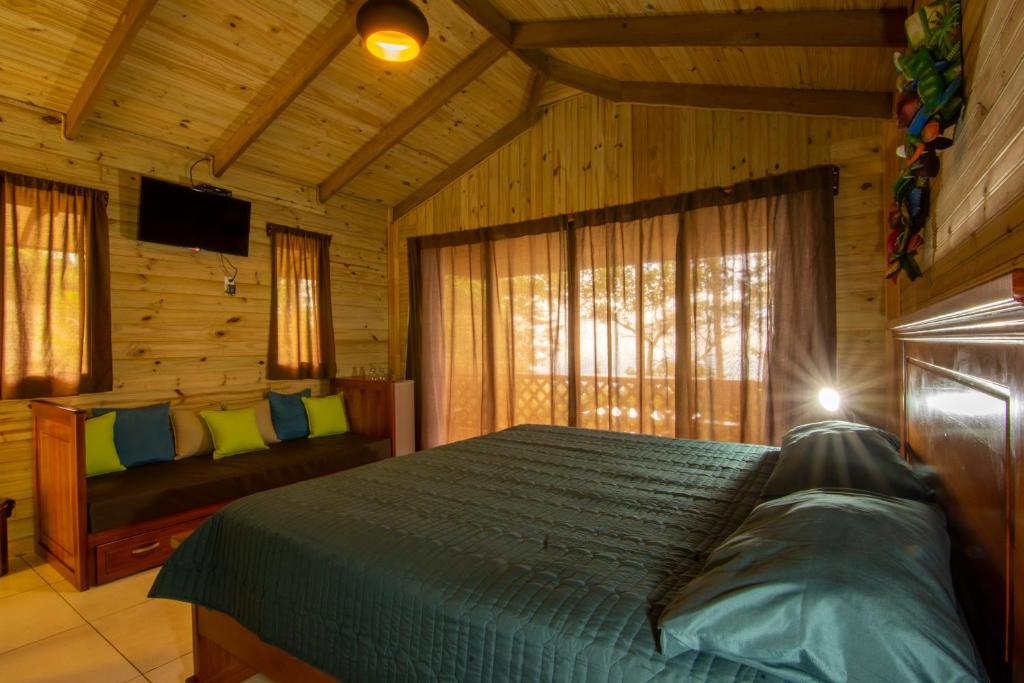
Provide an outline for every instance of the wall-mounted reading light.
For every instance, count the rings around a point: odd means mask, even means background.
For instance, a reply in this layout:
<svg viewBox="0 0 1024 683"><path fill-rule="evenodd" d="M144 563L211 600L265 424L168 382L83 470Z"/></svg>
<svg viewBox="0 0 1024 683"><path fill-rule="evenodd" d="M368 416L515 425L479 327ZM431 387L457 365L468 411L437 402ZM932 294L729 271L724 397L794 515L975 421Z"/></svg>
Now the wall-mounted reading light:
<svg viewBox="0 0 1024 683"><path fill-rule="evenodd" d="M821 389L818 394L818 400L822 408L829 412L835 412L839 410L841 403L841 399L840 395L835 389L826 387Z"/></svg>
<svg viewBox="0 0 1024 683"><path fill-rule="evenodd" d="M360 8L356 19L357 27L367 50L378 58L393 62L407 62L417 57L428 36L429 28L426 19L417 7L407 0L370 0Z"/></svg>

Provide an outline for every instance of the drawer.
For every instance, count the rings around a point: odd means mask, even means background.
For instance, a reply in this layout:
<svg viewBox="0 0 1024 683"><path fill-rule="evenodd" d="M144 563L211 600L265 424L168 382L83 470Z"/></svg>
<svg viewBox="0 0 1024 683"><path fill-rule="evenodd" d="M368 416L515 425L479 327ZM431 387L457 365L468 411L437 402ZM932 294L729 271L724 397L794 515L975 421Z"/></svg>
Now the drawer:
<svg viewBox="0 0 1024 683"><path fill-rule="evenodd" d="M190 535L205 518L199 518L168 527L147 532L99 545L95 547L96 569L96 584L103 584L163 564L182 541Z"/></svg>

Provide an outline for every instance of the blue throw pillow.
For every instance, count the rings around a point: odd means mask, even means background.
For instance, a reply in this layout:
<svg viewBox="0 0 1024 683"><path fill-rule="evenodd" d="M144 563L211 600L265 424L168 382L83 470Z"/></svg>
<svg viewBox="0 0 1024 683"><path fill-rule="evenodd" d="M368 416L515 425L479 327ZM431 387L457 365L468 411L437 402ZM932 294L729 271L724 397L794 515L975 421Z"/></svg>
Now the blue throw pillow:
<svg viewBox="0 0 1024 683"><path fill-rule="evenodd" d="M175 456L174 443L169 411L169 402L156 405L137 408L93 408L93 415L97 416L116 411L117 417L114 427L114 439L120 461L127 468L149 463L172 461Z"/></svg>
<svg viewBox="0 0 1024 683"><path fill-rule="evenodd" d="M271 391L268 396L274 429L281 441L308 437L309 427L306 411L301 399L311 396L311 390L307 389L294 394L283 394Z"/></svg>

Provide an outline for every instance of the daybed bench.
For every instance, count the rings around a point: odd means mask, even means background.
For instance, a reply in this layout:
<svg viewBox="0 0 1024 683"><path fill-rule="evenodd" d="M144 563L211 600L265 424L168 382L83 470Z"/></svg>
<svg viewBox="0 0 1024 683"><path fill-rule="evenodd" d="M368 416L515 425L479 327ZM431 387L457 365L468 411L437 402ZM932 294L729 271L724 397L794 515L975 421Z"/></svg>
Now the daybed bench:
<svg viewBox="0 0 1024 683"><path fill-rule="evenodd" d="M210 515L230 501L255 493L341 471L391 456L389 438L355 433L312 439L299 439L271 444L269 449L216 460L208 455L138 466L122 471L86 478L84 424L89 411L40 400L32 401L36 486L36 541L38 554L46 559L80 591L162 564L185 538ZM361 431L357 421L353 421L353 430Z"/></svg>

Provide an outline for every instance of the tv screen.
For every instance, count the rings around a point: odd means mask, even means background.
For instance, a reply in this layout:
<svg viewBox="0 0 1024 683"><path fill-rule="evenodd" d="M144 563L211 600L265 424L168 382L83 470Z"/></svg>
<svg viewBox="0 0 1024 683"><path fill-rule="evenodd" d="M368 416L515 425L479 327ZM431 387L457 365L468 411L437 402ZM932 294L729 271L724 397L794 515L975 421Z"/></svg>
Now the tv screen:
<svg viewBox="0 0 1024 683"><path fill-rule="evenodd" d="M140 240L242 256L248 255L251 206L249 202L208 192L198 191L188 187L143 177L141 183L138 236Z"/></svg>

